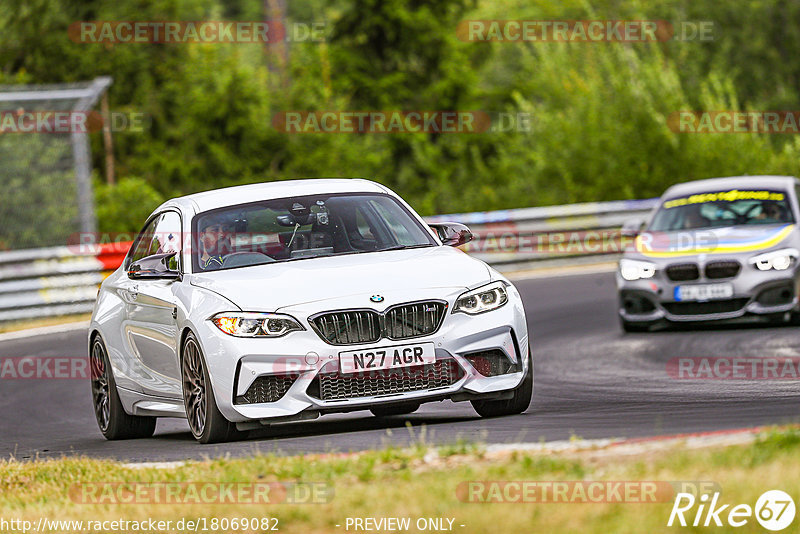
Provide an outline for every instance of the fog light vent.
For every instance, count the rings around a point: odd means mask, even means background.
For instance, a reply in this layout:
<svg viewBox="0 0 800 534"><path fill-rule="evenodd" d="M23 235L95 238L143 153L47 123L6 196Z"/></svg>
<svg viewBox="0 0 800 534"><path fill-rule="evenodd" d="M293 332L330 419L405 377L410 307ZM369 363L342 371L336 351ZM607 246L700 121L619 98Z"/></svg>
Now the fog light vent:
<svg viewBox="0 0 800 534"><path fill-rule="evenodd" d="M464 356L476 370L482 375L487 377L513 373L521 370L519 364L512 363L506 354L502 350L496 349L471 353Z"/></svg>

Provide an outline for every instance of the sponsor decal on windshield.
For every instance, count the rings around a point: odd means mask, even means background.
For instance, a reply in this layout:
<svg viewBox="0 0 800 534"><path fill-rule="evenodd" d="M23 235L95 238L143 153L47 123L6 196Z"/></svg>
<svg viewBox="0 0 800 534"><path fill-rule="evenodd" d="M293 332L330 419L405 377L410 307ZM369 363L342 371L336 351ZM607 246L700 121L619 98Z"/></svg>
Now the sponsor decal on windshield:
<svg viewBox="0 0 800 534"><path fill-rule="evenodd" d="M741 200L759 200L782 201L785 199L784 193L772 191L760 190L744 191L735 189L730 191L703 193L669 200L664 202L663 207L666 209L687 205L721 201L731 202Z"/></svg>

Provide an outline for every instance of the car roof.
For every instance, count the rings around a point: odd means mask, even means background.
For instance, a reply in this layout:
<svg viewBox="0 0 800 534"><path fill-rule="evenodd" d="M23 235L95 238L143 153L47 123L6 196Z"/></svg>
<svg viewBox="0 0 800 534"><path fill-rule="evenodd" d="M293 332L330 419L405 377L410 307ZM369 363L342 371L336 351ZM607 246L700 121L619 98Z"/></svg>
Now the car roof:
<svg viewBox="0 0 800 534"><path fill-rule="evenodd" d="M791 176L756 175L758 176L749 176L727 177L706 179L677 184L669 188L662 196L666 198L716 191L735 189L751 189L755 188L771 190L791 191L798 183L798 179Z"/></svg>
<svg viewBox="0 0 800 534"><path fill-rule="evenodd" d="M239 204L264 200L316 194L355 193L384 193L393 194L390 190L376 182L359 178L321 178L319 179L285 180L236 186L206 191L172 199L164 203L158 210L171 206L192 207L196 213Z"/></svg>

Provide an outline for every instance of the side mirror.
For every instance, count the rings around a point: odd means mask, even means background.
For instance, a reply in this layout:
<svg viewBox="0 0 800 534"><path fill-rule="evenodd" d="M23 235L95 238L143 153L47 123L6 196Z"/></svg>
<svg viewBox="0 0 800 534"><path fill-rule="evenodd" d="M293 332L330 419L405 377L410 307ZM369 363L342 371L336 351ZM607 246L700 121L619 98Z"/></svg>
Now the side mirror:
<svg viewBox="0 0 800 534"><path fill-rule="evenodd" d="M620 232L621 236L626 237L635 237L639 235L645 222L643 218L633 218L625 221L622 227Z"/></svg>
<svg viewBox="0 0 800 534"><path fill-rule="evenodd" d="M149 279L178 280L182 278L178 268L172 264L177 263L177 251L171 253L157 254L145 257L138 261L130 264L127 272L130 279Z"/></svg>
<svg viewBox="0 0 800 534"><path fill-rule="evenodd" d="M474 236L467 226L459 223L451 223L437 223L429 225L437 234L444 245L452 246L456 247L467 243L473 240Z"/></svg>

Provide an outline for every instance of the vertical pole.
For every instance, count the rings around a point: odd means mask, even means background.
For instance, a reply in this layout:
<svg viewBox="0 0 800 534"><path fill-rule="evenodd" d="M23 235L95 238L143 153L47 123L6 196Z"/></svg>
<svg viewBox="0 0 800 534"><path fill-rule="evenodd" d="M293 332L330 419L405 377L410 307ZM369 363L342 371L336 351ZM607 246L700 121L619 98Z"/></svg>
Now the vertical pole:
<svg viewBox="0 0 800 534"><path fill-rule="evenodd" d="M113 143L112 134L110 126L110 116L108 100L108 93L104 91L101 100L101 109L103 124L103 137L105 157L106 177L107 182L110 186L115 184L115 171L114 164Z"/></svg>
<svg viewBox="0 0 800 534"><path fill-rule="evenodd" d="M96 221L94 209L94 205L93 190L91 180L90 151L87 133L83 132L73 131L71 136L75 168L80 225L80 232L91 235L96 232Z"/></svg>
<svg viewBox="0 0 800 534"><path fill-rule="evenodd" d="M97 223L94 206L94 197L92 183L90 149L88 133L84 132L74 131L71 135L74 162L80 225L80 232L94 236L97 230ZM112 83L112 77L99 77L92 82L89 88L89 93L81 98L73 107L73 111L87 113ZM103 124L107 124L105 118Z"/></svg>
<svg viewBox="0 0 800 534"><path fill-rule="evenodd" d="M265 45L268 57L268 65L271 71L279 73L284 87L289 87L289 50L287 38L289 38L287 19L287 0L264 0L263 5L265 20L275 22L283 26L284 32L284 40L267 43Z"/></svg>

